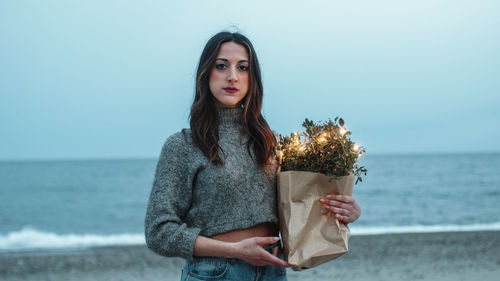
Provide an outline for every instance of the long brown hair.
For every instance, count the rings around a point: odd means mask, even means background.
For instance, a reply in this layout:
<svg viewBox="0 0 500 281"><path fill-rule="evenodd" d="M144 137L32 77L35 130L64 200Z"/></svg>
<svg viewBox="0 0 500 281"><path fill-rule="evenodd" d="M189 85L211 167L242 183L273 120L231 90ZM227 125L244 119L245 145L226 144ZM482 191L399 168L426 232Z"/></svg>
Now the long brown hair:
<svg viewBox="0 0 500 281"><path fill-rule="evenodd" d="M251 155L250 151L252 144L254 154L259 165L263 167L267 164L269 159L274 153L273 148L275 144L275 138L269 126L261 113L263 94L263 88L259 63L252 44L249 39L240 33L220 32L208 40L201 55L197 69L196 78L195 95L190 114L190 127L192 132L193 140L202 151L209 159L211 163L219 166L223 166L224 162L219 156L219 151L224 153L218 144L219 138L219 119L214 98L209 88L209 77L215 63L217 55L222 44L226 42L234 42L244 47L248 53L249 59L249 75L250 75L248 92L242 101L243 109L243 115L240 121L243 129L243 133L248 135L249 139L247 146L247 151Z"/></svg>

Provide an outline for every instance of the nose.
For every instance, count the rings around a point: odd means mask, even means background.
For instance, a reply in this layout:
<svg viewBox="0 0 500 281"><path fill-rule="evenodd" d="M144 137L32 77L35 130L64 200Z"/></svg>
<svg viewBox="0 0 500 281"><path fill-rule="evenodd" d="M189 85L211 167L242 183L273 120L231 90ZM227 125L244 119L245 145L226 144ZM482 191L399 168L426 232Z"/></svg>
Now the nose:
<svg viewBox="0 0 500 281"><path fill-rule="evenodd" d="M234 84L234 83L238 82L237 74L235 69L230 69L228 75L228 77L227 78L229 83Z"/></svg>

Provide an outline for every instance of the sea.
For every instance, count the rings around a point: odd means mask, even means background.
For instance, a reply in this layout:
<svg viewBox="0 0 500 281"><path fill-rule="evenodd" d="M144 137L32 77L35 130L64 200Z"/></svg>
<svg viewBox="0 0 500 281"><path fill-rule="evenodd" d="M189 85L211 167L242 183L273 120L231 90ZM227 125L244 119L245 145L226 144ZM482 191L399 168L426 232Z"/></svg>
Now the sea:
<svg viewBox="0 0 500 281"><path fill-rule="evenodd" d="M68 249L95 246L144 244L144 221L147 203L153 180L157 159L118 159L114 160L94 160L0 161L0 253L7 254L13 252L47 249ZM353 235L374 235L392 233L442 232L455 231L487 231L500 230L500 153L466 153L454 154L363 155L358 163L369 170L362 182L355 185L353 194L363 210L360 219L349 225Z"/></svg>

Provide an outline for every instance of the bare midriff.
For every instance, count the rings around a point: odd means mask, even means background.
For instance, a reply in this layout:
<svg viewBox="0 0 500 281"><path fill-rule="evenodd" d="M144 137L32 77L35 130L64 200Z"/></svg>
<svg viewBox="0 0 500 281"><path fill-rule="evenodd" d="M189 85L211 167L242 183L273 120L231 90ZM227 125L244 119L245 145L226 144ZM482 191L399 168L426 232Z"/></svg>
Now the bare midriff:
<svg viewBox="0 0 500 281"><path fill-rule="evenodd" d="M236 230L214 235L209 238L221 241L228 242L238 242L248 238L257 237L266 237L271 236L278 237L278 228L275 224L268 222L262 223L252 227L246 229Z"/></svg>

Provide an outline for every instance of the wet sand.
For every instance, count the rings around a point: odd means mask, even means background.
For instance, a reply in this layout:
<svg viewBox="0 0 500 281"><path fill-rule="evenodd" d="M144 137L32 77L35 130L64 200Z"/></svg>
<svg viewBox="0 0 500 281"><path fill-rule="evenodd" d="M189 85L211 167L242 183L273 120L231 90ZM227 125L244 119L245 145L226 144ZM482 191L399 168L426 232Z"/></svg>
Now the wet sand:
<svg viewBox="0 0 500 281"><path fill-rule="evenodd" d="M458 232L415 234L400 234L353 236L350 241L350 251L337 259L317 267L299 272L287 270L288 280L437 280L441 281L454 280L500 280L500 231L485 231L483 232ZM0 279L5 281L22 280L52 280L56 281L87 280L179 280L184 260L177 258L167 258L156 255L144 246L97 247L84 249L0 253Z"/></svg>

